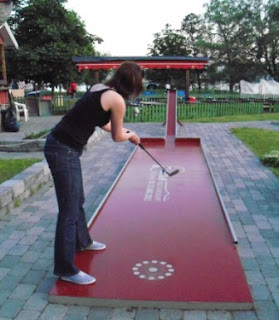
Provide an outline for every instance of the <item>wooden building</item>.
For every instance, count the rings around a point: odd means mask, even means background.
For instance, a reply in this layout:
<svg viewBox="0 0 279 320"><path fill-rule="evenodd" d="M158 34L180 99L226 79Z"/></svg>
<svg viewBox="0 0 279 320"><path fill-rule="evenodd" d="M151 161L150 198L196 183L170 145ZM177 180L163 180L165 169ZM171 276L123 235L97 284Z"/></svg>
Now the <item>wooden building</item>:
<svg viewBox="0 0 279 320"><path fill-rule="evenodd" d="M6 22L0 26L0 53L1 57L0 72L0 104L6 104L8 101L8 92L9 88L6 70L5 51L7 49L18 49L18 44L14 36L7 23Z"/></svg>

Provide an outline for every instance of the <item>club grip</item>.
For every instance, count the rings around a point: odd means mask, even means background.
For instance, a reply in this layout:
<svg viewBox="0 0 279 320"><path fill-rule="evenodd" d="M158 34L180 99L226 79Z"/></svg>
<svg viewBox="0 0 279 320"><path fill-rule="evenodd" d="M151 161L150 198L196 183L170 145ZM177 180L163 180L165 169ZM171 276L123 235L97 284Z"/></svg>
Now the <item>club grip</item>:
<svg viewBox="0 0 279 320"><path fill-rule="evenodd" d="M138 144L138 145L141 149L145 150L145 149L141 143Z"/></svg>

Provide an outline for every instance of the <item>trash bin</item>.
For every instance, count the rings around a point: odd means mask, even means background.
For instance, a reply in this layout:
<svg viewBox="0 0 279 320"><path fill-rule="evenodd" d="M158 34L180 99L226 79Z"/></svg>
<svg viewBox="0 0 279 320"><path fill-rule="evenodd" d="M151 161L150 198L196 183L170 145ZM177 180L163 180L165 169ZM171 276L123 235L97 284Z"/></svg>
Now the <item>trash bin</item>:
<svg viewBox="0 0 279 320"><path fill-rule="evenodd" d="M49 116L51 115L52 97L50 96L42 96L40 101L39 102L39 116Z"/></svg>
<svg viewBox="0 0 279 320"><path fill-rule="evenodd" d="M39 99L34 97L26 97L25 99L25 103L28 109L29 115L30 116L39 116Z"/></svg>

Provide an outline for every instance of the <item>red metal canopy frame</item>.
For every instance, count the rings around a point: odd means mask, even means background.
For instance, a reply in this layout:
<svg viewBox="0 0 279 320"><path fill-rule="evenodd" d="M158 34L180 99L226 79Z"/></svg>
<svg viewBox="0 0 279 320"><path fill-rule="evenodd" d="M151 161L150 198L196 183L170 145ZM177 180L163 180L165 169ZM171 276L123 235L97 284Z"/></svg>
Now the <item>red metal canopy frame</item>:
<svg viewBox="0 0 279 320"><path fill-rule="evenodd" d="M209 58L203 57L195 57L183 56L185 57L177 56L149 56L147 57L73 57L73 60L76 64L79 71L92 69L97 70L103 69L105 70L118 68L121 63L125 61L134 61L144 69L172 69L195 70L201 70L206 68L209 64Z"/></svg>
<svg viewBox="0 0 279 320"><path fill-rule="evenodd" d="M79 72L83 70L95 70L96 74L97 71L103 69L103 70L114 69L118 68L120 64L126 61L133 61L137 63L141 68L146 69L177 69L186 70L185 83L185 94L189 93L190 81L190 70L202 70L206 68L209 64L209 58L205 57L176 56L159 56L123 57L84 57L73 57L73 61L75 62Z"/></svg>

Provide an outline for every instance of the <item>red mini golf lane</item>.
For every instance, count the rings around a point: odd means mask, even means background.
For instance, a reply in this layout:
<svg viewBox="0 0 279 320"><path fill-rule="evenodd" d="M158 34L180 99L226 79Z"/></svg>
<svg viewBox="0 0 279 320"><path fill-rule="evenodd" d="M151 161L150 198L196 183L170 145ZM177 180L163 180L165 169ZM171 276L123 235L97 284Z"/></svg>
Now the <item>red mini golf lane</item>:
<svg viewBox="0 0 279 320"><path fill-rule="evenodd" d="M50 301L61 303L71 303L95 306L126 307L134 306L163 308L241 310L251 309L253 305L248 285L216 191L199 139L176 138L169 136L165 139L143 139L142 142L149 152L164 165L169 172L179 168L180 172L172 177L163 174L161 168L141 149L137 148L131 157L121 176L109 194L90 227L92 238L107 244L107 250L100 252L83 252L76 255L76 264L80 269L96 277L98 281L94 285L80 286L58 280L50 292Z"/></svg>

